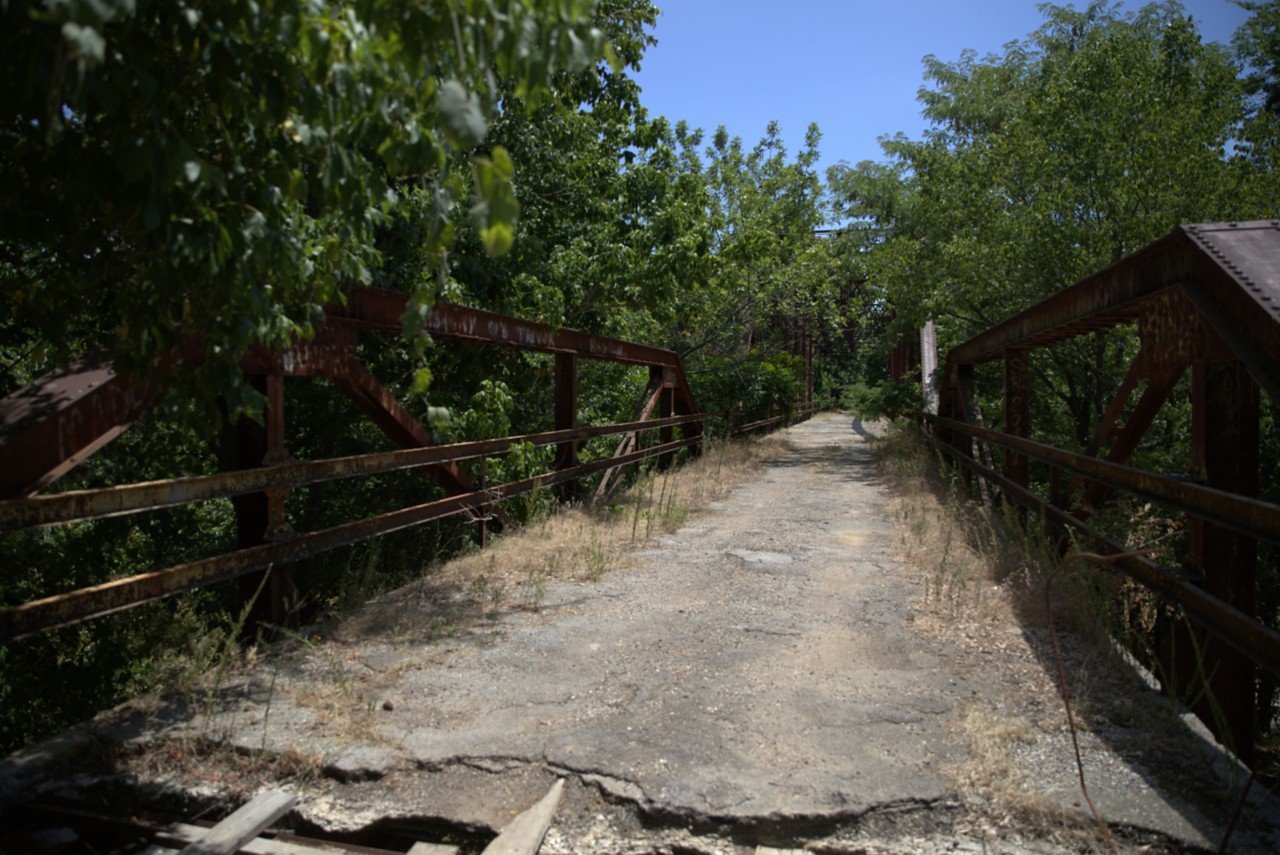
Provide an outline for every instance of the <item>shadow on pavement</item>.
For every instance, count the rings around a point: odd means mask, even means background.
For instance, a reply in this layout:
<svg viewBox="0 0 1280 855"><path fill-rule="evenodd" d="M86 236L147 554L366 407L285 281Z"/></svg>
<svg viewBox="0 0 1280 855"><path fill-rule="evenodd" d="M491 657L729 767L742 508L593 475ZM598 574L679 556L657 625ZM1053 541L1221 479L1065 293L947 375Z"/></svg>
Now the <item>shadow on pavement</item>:
<svg viewBox="0 0 1280 855"><path fill-rule="evenodd" d="M877 438L868 431L867 431L861 418L855 417L852 421L851 430L864 439L869 441Z"/></svg>

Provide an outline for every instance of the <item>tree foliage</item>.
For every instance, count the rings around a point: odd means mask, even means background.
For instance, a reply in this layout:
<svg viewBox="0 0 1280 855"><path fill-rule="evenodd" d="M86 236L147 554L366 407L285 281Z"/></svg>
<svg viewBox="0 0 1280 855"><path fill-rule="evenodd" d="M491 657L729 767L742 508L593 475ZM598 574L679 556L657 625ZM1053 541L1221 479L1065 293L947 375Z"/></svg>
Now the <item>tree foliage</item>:
<svg viewBox="0 0 1280 855"><path fill-rule="evenodd" d="M1257 99L1256 108L1276 116L1280 114L1280 0L1269 0L1262 2L1255 0L1237 0L1237 5L1251 13L1250 17L1241 27L1232 39L1238 56L1247 70L1245 81L1248 94Z"/></svg>
<svg viewBox="0 0 1280 855"><path fill-rule="evenodd" d="M631 73L642 59L658 11L649 0L434 0L428 3L278 0L159 3L154 0L0 0L0 172L0 291L13 310L0 319L1 394L86 349L106 347L128 371L147 372L183 343L197 345L202 358L170 376L172 408L134 427L57 485L75 489L220 469L217 423L260 412L261 398L239 375L239 359L252 344L276 347L313 334L326 306L354 285L371 284L413 294L405 339L361 339L358 358L444 442L550 429L554 362L545 355L458 346L427 348L413 325L437 298L678 349L685 358L701 408L755 417L790 406L802 376L790 346L801 325L811 335L837 330L836 286L857 260L842 247L812 239L824 216L815 127L793 160L773 124L754 148L720 130L708 143L701 131L648 114ZM148 649L185 651L229 627L234 591L214 589L52 633L0 652L0 746L13 747L164 679L165 664ZM0 587L3 605L233 549L238 522L229 501L5 537L0 555L15 571ZM354 582L375 572L392 585L470 541L473 527L447 520L293 566L308 616L355 601ZM291 377L285 389L288 452L301 460L386 449L390 442L325 380ZM295 531L310 531L438 498L441 489L417 472L292 489L284 510ZM649 379L644 367L582 364L578 418L584 423L631 420ZM524 448L486 463L488 483L545 472L549 451ZM611 454L607 441L583 448L583 458ZM60 692L54 684L73 676L82 692ZM508 508L517 519L538 510Z"/></svg>
<svg viewBox="0 0 1280 855"><path fill-rule="evenodd" d="M1267 2L1242 2L1238 4L1253 14L1235 34L1233 42L1237 55L1246 73L1244 77L1247 117L1236 141L1238 155L1235 162L1242 171L1274 175L1280 174L1280 0ZM1274 212L1277 189L1275 181L1246 183L1243 189L1253 207L1271 208Z"/></svg>
<svg viewBox="0 0 1280 855"><path fill-rule="evenodd" d="M1003 55L980 59L970 51L954 63L926 57L927 82L919 97L933 126L921 141L897 137L882 143L893 162L835 169L830 179L852 216L866 218L873 230L862 232L876 248L877 279L890 290L901 321L914 329L929 317L939 318L953 341L1033 303L1160 236L1176 223L1263 215L1264 211L1240 210L1240 183L1258 178L1233 171L1229 143L1243 117L1240 85L1230 58L1219 45L1203 44L1192 22L1175 3L1153 4L1127 16L1097 1L1082 11L1046 6L1047 23L1027 40L1011 43Z"/></svg>
<svg viewBox="0 0 1280 855"><path fill-rule="evenodd" d="M626 337L652 338L655 331L647 319L669 311L672 296L682 287L697 287L709 250L705 222L706 197L699 179L682 166L670 122L650 116L641 104L639 87L629 74L653 39L645 30L655 22L658 10L649 2L611 0L599 9L599 23L615 50L618 66L601 72L569 74L558 82L556 96L533 111L507 111L495 126L492 137L507 147L519 165L516 178L525 210L512 254L498 259L488 256L475 239L461 241L454 269L462 298L510 313Z"/></svg>
<svg viewBox="0 0 1280 855"><path fill-rule="evenodd" d="M677 137L686 145L688 168L700 172L709 198L710 261L702 287L683 290L674 302L679 311L673 330L673 345L700 376L718 379L718 385L705 386L708 410L759 402L766 407L788 407L799 389L799 363L784 358L803 338L818 339L843 327L844 312L843 288L851 278L849 256L813 235L828 217L824 188L816 170L821 134L816 124L808 127L803 148L792 159L783 142L781 128L773 121L758 142L749 148L721 126L700 154L695 149L703 137L677 125Z"/></svg>
<svg viewBox="0 0 1280 855"><path fill-rule="evenodd" d="M896 333L911 334L930 318L937 318L942 350L1017 312L1152 241L1179 223L1275 216L1278 174L1260 147L1246 144L1246 90L1225 47L1203 42L1193 22L1176 3L1154 3L1128 15L1103 1L1080 10L1045 6L1046 23L1027 39L1008 44L1003 54L979 58L970 51L953 63L928 56L920 101L932 126L919 141L900 136L882 141L891 162L836 168L829 178L847 214L858 219L850 233L868 252L874 298L894 308ZM1114 380L1109 373L1131 343L1122 335L1054 350L1050 361L1032 366L1069 414L1069 436L1087 437Z"/></svg>
<svg viewBox="0 0 1280 855"><path fill-rule="evenodd" d="M186 393L200 392L211 416L213 396L223 395L233 413L259 410L259 397L240 381L236 363L251 343L275 347L312 334L325 306L353 285L372 282L384 262L378 233L406 217L429 259L438 264L452 241L452 210L469 180L475 191L471 219L487 250L498 254L510 247L516 211L510 157L500 148L483 148L501 96L511 93L533 106L546 98L556 73L592 67L606 50L602 32L590 22L591 1L467 0L428 3L267 0L258 3L79 0L39 3L14 0L0 9L0 51L5 69L0 91L0 292L14 308L4 336L38 358L47 347L61 360L86 346L106 342L124 368L145 372L190 334L198 334L205 365L186 374ZM422 276L405 287L424 288L434 280Z"/></svg>

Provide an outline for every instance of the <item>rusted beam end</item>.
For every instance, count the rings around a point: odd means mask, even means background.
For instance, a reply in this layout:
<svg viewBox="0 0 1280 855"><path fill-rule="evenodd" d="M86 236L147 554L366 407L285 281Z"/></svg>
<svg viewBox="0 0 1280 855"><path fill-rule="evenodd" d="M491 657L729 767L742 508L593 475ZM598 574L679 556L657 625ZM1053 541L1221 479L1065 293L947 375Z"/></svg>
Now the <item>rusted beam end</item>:
<svg viewBox="0 0 1280 855"><path fill-rule="evenodd" d="M101 355L82 359L66 369L46 374L30 385L0 400L0 497L15 498L29 495L68 473L126 429L149 410L157 397L154 387L134 382L116 373L109 357Z"/></svg>

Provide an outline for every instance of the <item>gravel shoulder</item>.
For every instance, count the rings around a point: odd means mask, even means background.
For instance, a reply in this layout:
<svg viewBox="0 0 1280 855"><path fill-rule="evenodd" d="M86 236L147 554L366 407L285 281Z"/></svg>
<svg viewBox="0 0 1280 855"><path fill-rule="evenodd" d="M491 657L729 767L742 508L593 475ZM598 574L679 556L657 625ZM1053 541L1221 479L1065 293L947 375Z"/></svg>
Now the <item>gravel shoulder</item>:
<svg viewBox="0 0 1280 855"><path fill-rule="evenodd" d="M834 852L1085 852L1105 846L1084 809L1045 631L996 585L972 600L930 598L926 557L904 551L903 515L875 470L869 429L846 416L824 415L791 428L757 477L626 557L626 566L592 581L540 580L526 607L502 611L443 634L406 619L422 596L412 588L384 598L332 635L268 651L219 689L216 702L197 715L177 703L119 712L96 727L114 742L115 785L192 800L223 798L273 777L300 795L299 815L310 827L353 831L387 823L483 836L538 799L557 776L570 784L543 852L749 852L756 844ZM1067 643L1074 678L1093 683L1094 697L1119 695L1129 713L1102 702L1083 706L1082 746L1089 789L1124 851L1184 851L1215 847L1234 806L1229 785L1209 770L1210 755L1147 686L1086 643ZM1256 797L1246 810L1230 851L1276 851L1267 803ZM1180 737L1152 736L1148 724L1161 716Z"/></svg>

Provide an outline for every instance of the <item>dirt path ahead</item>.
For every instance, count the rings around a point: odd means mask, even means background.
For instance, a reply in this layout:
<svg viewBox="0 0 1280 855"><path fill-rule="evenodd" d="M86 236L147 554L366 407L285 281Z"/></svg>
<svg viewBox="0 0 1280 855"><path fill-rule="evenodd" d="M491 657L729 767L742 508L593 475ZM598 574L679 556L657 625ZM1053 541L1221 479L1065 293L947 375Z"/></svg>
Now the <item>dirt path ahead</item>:
<svg viewBox="0 0 1280 855"><path fill-rule="evenodd" d="M967 809L951 786L969 743L957 721L1000 682L990 659L915 630L913 607L922 594L922 573L894 561L894 531L861 424L829 414L789 429L784 452L749 483L594 583L544 583L534 609L514 611L462 634L425 643L365 615L361 637L308 645L288 661L268 659L227 689L214 716L146 728L145 740L212 734L257 755L315 758L327 774L295 777L303 817L328 828L359 828L378 823L454 830L495 828L535 801L557 775L569 778L568 793L544 852L739 852L749 845L826 845L828 851L980 851L983 844L958 842L956 818ZM1127 799L1125 820L1203 844L1214 831L1194 810L1168 804L1134 771L1108 779ZM218 782L162 766L148 774L156 785L216 791ZM1079 795L1066 785L1056 796L1068 812ZM1061 758L1071 749L1060 732L1047 735Z"/></svg>

